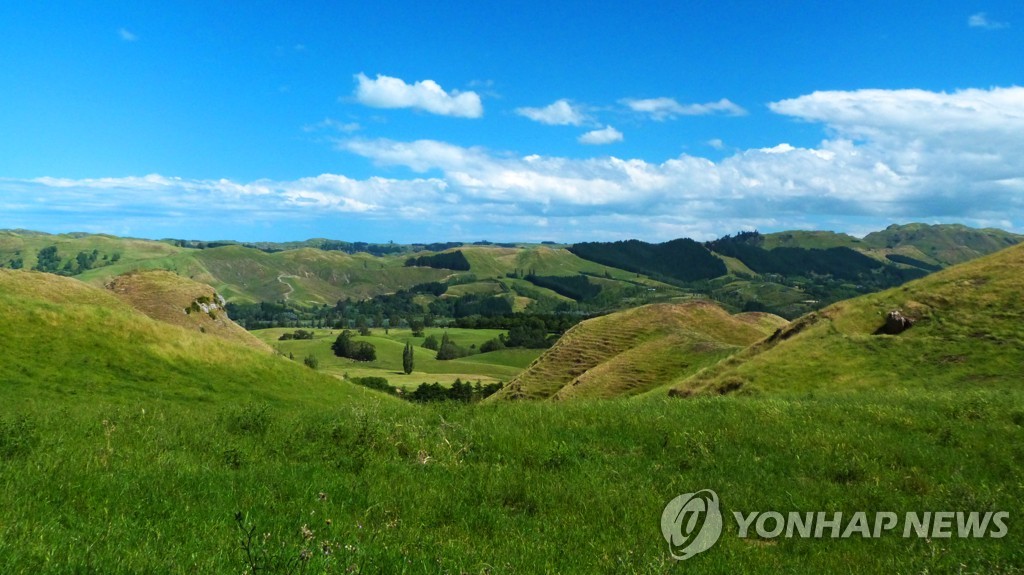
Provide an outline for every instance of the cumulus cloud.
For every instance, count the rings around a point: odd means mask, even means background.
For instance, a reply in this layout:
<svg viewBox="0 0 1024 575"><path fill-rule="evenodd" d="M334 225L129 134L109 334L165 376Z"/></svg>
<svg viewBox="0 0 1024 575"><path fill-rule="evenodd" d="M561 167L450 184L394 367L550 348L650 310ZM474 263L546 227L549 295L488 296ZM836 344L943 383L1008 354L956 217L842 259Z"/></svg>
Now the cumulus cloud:
<svg viewBox="0 0 1024 575"><path fill-rule="evenodd" d="M662 97L649 99L625 99L621 102L635 112L644 114L657 121L662 121L676 118L680 116L693 116L719 114L738 116L747 115L747 110L725 98L715 102L696 104L682 104L672 98Z"/></svg>
<svg viewBox="0 0 1024 575"><path fill-rule="evenodd" d="M990 20L986 12L978 12L968 17L968 26L974 28L980 28L990 30L1002 29L1009 27L1009 23Z"/></svg>
<svg viewBox="0 0 1024 575"><path fill-rule="evenodd" d="M590 145L603 145L623 141L623 134L619 131L610 125L602 129L593 130L581 135L578 139L579 143Z"/></svg>
<svg viewBox="0 0 1024 575"><path fill-rule="evenodd" d="M536 108L526 107L518 108L514 111L520 115L541 123L551 125L568 125L579 126L590 121L589 117L578 107L571 104L568 100L560 99L545 107L541 108Z"/></svg>
<svg viewBox="0 0 1024 575"><path fill-rule="evenodd" d="M449 237L452 229L481 238L578 240L635 237L657 241L683 236L706 239L739 230L825 227L842 231L867 231L895 222L918 221L993 225L1019 231L1024 214L1024 88L1010 87L947 93L912 90L872 90L815 93L769 104L775 113L824 126L827 138L813 147L786 142L738 151L716 161L686 153L660 162L611 156L576 158L511 153L430 140L347 139L338 144L342 151L368 159L391 175L359 180L332 173L289 181L191 180L161 176L135 178L0 180L0 206L6 222L31 228L33 221L51 221L57 212L95 224L120 221L124 213L153 223L180 215L193 219L210 218L218 227L231 218L270 223L331 216L347 222L397 222L417 237Z"/></svg>
<svg viewBox="0 0 1024 575"><path fill-rule="evenodd" d="M436 82L428 79L409 84L401 79L378 74L375 79L371 79L360 72L355 77L357 84L354 95L359 102L367 106L378 108L414 108L440 115L470 118L479 118L484 114L480 96L473 91L461 92L454 90L447 92Z"/></svg>

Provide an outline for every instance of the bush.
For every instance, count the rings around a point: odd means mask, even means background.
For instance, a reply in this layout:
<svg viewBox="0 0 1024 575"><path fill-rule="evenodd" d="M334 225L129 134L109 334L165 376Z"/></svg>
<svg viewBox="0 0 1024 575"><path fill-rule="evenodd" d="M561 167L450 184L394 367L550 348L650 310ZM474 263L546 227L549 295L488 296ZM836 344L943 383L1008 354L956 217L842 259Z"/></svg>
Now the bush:
<svg viewBox="0 0 1024 575"><path fill-rule="evenodd" d="M422 344L423 348L431 350L436 351L440 348L440 343L438 339L435 335L431 335L426 338Z"/></svg>
<svg viewBox="0 0 1024 575"><path fill-rule="evenodd" d="M343 330L332 345L332 351L339 357L343 357L359 361L374 361L376 358L376 351L374 346L367 342L352 341L352 332L349 330Z"/></svg>

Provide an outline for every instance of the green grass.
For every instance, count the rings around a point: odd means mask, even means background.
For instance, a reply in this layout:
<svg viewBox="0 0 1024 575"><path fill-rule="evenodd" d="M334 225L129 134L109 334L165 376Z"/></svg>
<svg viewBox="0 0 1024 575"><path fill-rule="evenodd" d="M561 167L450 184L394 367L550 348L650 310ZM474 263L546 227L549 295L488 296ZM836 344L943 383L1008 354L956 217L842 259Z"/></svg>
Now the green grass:
<svg viewBox="0 0 1024 575"><path fill-rule="evenodd" d="M575 326L493 399L545 399L612 398L642 394L667 386L679 378L711 365L768 335L786 322L780 318L766 314L749 314L731 315L715 304L704 301L692 301L686 303L649 305L587 320Z"/></svg>
<svg viewBox="0 0 1024 575"><path fill-rule="evenodd" d="M734 573L825 572L912 572L1020 573L1024 563L1015 521L1024 510L1024 413L1019 390L977 391L964 395L897 390L850 396L649 400L639 402L503 403L463 407L329 404L299 407L250 403L244 394L221 396L215 404L156 404L143 400L114 406L101 401L0 409L0 445L23 444L0 459L4 488L0 493L0 571L7 573L242 572L246 566L234 517L239 512L272 556L295 559L302 549L313 549L312 572L411 573ZM1011 512L1010 535L1003 540L908 540L892 535L876 539L738 539L731 511L854 511L1002 510ZM724 536L715 547L685 563L673 563L657 526L663 506L676 495L704 488L717 490L727 519ZM304 525L314 533L307 543L299 533ZM333 548L330 557L319 552L325 542Z"/></svg>
<svg viewBox="0 0 1024 575"><path fill-rule="evenodd" d="M286 359L151 319L102 289L67 278L0 269L0 510L0 573L244 573L249 567L241 545L247 538L234 518L253 534L250 547L283 565L310 550L309 573L923 573L1024 574L1019 518L1024 511L1024 401L1021 341L1024 249L1017 248L888 292L843 303L780 344L733 355L718 365L763 380L760 394L696 395L684 400L649 394L627 400L415 405L326 376ZM739 539L731 513L769 510L807 512L1009 511L1009 534L1003 539L904 539L893 533L876 539ZM662 509L674 496L707 488L718 492L727 521L719 544L689 561L674 563L658 526ZM867 336L894 304L919 317L919 324L900 336ZM457 360L474 368L521 369L526 353L507 350ZM384 368L391 369L409 331L372 334ZM322 329L312 342L277 342L272 329L258 335L271 343L328 354L333 335ZM728 321L700 321L702 333L720 339L736 336ZM480 344L498 331L448 330L461 345ZM765 316L745 316L753 330L772 326Z"/></svg>
<svg viewBox="0 0 1024 575"><path fill-rule="evenodd" d="M356 377L373 376L384 377L395 387L413 388L422 383L437 382L448 385L457 379L490 383L501 381L507 383L540 354L540 350L507 349L484 354L478 353L460 359L439 361L434 351L421 347L426 337L432 335L440 339L445 331L459 345L468 348L475 345L477 349L485 342L502 334L503 330L448 328L428 328L422 337L413 337L409 329L395 329L386 334L380 329L371 330L371 337L355 336L355 341L368 341L376 347L377 359L372 362L360 362L335 356L330 348L340 331L324 329L311 330L315 335L313 340L294 340L278 341L281 334L294 331L293 329L276 328L253 331L256 336L283 354L293 356L298 362L310 354L318 358L320 371L331 375ZM407 341L413 344L415 368L412 374L405 374L402 369L402 351Z"/></svg>
<svg viewBox="0 0 1024 575"><path fill-rule="evenodd" d="M917 386L933 389L972 389L979 386L1018 385L1024 380L1024 291L1020 279L1024 264L1024 246L1018 246L950 268L896 288L840 302L795 321L782 339L758 344L694 376L681 379L674 389L679 393L735 391L750 393L828 389L839 391L870 387ZM896 309L918 321L913 327L899 335L873 335L884 323L885 314Z"/></svg>

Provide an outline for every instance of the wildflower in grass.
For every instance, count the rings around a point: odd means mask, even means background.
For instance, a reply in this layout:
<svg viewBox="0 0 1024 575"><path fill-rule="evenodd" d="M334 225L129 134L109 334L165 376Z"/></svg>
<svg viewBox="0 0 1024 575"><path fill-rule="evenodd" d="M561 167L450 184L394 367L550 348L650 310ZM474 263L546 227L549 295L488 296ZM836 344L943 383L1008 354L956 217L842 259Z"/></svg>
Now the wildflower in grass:
<svg viewBox="0 0 1024 575"><path fill-rule="evenodd" d="M322 492L318 492L318 500L322 502L327 500L328 497L326 493Z"/></svg>
<svg viewBox="0 0 1024 575"><path fill-rule="evenodd" d="M306 540L312 540L315 536L313 531L309 528L307 524L304 524L300 530L302 537Z"/></svg>

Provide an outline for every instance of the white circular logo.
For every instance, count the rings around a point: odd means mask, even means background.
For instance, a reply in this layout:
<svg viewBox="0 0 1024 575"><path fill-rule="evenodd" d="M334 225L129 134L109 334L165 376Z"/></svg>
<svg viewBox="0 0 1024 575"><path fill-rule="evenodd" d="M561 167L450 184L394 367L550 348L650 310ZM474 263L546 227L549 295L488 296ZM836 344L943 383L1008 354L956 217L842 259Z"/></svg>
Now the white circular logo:
<svg viewBox="0 0 1024 575"><path fill-rule="evenodd" d="M671 500L664 509L661 520L662 533L668 543L672 557L678 560L685 560L712 547L720 537L723 523L717 494L708 488L694 493L682 494Z"/></svg>

